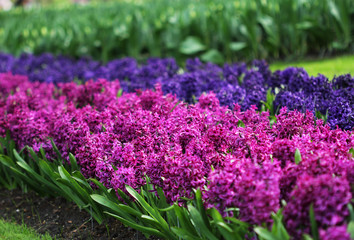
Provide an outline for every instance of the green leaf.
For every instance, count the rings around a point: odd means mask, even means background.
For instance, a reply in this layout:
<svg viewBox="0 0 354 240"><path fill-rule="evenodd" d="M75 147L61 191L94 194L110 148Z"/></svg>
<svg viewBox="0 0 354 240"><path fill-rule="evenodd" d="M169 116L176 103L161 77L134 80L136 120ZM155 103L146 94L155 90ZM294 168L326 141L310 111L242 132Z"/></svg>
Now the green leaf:
<svg viewBox="0 0 354 240"><path fill-rule="evenodd" d="M319 240L319 234L316 221L315 216L314 210L313 208L313 204L311 204L310 209L309 215L310 219L311 227L311 233L314 240Z"/></svg>
<svg viewBox="0 0 354 240"><path fill-rule="evenodd" d="M217 50L215 49L211 49L202 55L201 56L201 60L203 60L205 62L211 62L216 64L220 64L224 63L224 59L223 55Z"/></svg>
<svg viewBox="0 0 354 240"><path fill-rule="evenodd" d="M350 148L349 153L351 153L353 158L354 158L354 148Z"/></svg>
<svg viewBox="0 0 354 240"><path fill-rule="evenodd" d="M206 212L202 198L202 194L200 189L198 188L195 192L195 199L197 207L198 212L199 212L203 219L203 221L208 229L210 229L211 225L210 227L209 219Z"/></svg>
<svg viewBox="0 0 354 240"><path fill-rule="evenodd" d="M186 209L186 208L178 206L178 204L176 203L174 204L175 208L175 212L182 229L184 229L193 236L197 236L198 234L196 230L194 225L192 224L191 219L187 210Z"/></svg>
<svg viewBox="0 0 354 240"><path fill-rule="evenodd" d="M280 239L274 234L268 230L264 228L260 227L256 227L255 229L254 227L254 230L261 239L268 240L282 240Z"/></svg>
<svg viewBox="0 0 354 240"><path fill-rule="evenodd" d="M350 223L348 225L347 230L349 234L350 232L351 239L354 239L354 221L350 221Z"/></svg>
<svg viewBox="0 0 354 240"><path fill-rule="evenodd" d="M122 217L115 214L113 214L109 212L104 212L107 214L119 220L124 224L145 234L152 235L160 237L164 239L169 239L168 236L167 236L156 229L155 228L147 227L138 224L133 220L134 221L130 221Z"/></svg>
<svg viewBox="0 0 354 240"><path fill-rule="evenodd" d="M237 52L235 51L239 51L247 47L247 43L243 42L231 42L229 45L229 46L231 50Z"/></svg>
<svg viewBox="0 0 354 240"><path fill-rule="evenodd" d="M150 216L158 222L161 229L169 238L174 237L171 235L170 237L170 232L168 223L165 220L161 215L157 209L150 206L141 195L136 192L133 188L127 185L126 188L130 195L131 193L132 197L134 197L139 204L145 209Z"/></svg>
<svg viewBox="0 0 354 240"><path fill-rule="evenodd" d="M74 171L78 171L79 169L75 156L73 154L69 153L69 158L71 167L71 171L74 172Z"/></svg>
<svg viewBox="0 0 354 240"><path fill-rule="evenodd" d="M123 89L122 88L118 90L120 91L117 92L117 98L121 97L123 92Z"/></svg>
<svg viewBox="0 0 354 240"><path fill-rule="evenodd" d="M39 160L39 159L38 155L34 152L33 148L29 147L27 147L28 150L34 161L35 160L37 163Z"/></svg>
<svg viewBox="0 0 354 240"><path fill-rule="evenodd" d="M196 237L196 236L189 232L188 231L188 230L183 228L171 227L171 230L180 238L188 240L198 240L202 239L200 237Z"/></svg>
<svg viewBox="0 0 354 240"><path fill-rule="evenodd" d="M75 179L68 173L64 167L60 166L59 165L58 170L58 171L61 177L63 183L70 187L73 192L80 198L82 202L79 203L83 205L78 205L86 210L88 210L86 206L87 205L91 206L93 210L93 214L97 222L101 223L103 220L102 212L97 204L91 199L90 195L90 191L86 191L83 187L81 187Z"/></svg>
<svg viewBox="0 0 354 240"><path fill-rule="evenodd" d="M310 235L306 234L303 235L303 240L313 240L313 239Z"/></svg>
<svg viewBox="0 0 354 240"><path fill-rule="evenodd" d="M296 23L295 27L300 30L306 30L311 29L314 25L315 24L309 21L304 21L302 22Z"/></svg>
<svg viewBox="0 0 354 240"><path fill-rule="evenodd" d="M302 161L301 154L298 148L296 148L295 155L295 162L297 165Z"/></svg>
<svg viewBox="0 0 354 240"><path fill-rule="evenodd" d="M231 240L235 239L240 240L242 239L237 232L234 232L232 228L228 225L232 225L230 224L226 224L223 218L219 212L214 208L210 209L209 210L209 214L212 216L213 220L211 223L213 225L215 224L222 236L227 240Z"/></svg>
<svg viewBox="0 0 354 240"><path fill-rule="evenodd" d="M238 127L240 127L244 128L245 126L245 125L242 120L239 120L237 124Z"/></svg>
<svg viewBox="0 0 354 240"><path fill-rule="evenodd" d="M128 219L134 220L134 218L130 217L128 213L126 213L119 208L118 204L108 199L107 198L107 197L97 194L91 194L90 197L96 202L108 208L114 212L112 213L118 214L126 218L126 219L130 218Z"/></svg>
<svg viewBox="0 0 354 240"><path fill-rule="evenodd" d="M58 158L58 159L62 160L62 156L54 142L53 139L50 139L53 149L56 154Z"/></svg>
<svg viewBox="0 0 354 240"><path fill-rule="evenodd" d="M198 230L200 236L203 236L211 240L218 240L218 239L210 230L207 226L207 225L206 221L205 223L202 216L200 212L194 207L190 205L188 207L188 211L190 212L190 216L192 219Z"/></svg>
<svg viewBox="0 0 354 240"><path fill-rule="evenodd" d="M205 50L206 47L201 42L199 38L191 36L189 36L180 44L179 51L184 54L188 55L192 55L201 51Z"/></svg>
<svg viewBox="0 0 354 240"><path fill-rule="evenodd" d="M51 182L50 182L42 176L35 172L23 159L17 152L14 148L13 154L17 160L17 162L16 163L22 168L27 171L28 174L38 182L38 184L42 184L42 189L49 195L56 196L55 192L58 192L58 189L60 193L60 191L56 185Z"/></svg>
<svg viewBox="0 0 354 240"><path fill-rule="evenodd" d="M348 204L348 206L347 206L349 210L350 216L350 221L354 221L354 210L352 204Z"/></svg>

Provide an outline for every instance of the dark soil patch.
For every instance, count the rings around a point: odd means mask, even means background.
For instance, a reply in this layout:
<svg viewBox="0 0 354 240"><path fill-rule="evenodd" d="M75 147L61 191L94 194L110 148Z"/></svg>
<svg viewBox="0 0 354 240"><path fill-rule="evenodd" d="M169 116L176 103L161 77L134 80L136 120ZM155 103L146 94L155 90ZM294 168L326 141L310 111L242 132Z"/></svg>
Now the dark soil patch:
<svg viewBox="0 0 354 240"><path fill-rule="evenodd" d="M100 225L89 217L91 215L84 210L80 210L74 203L69 203L63 198L40 197L35 192L23 193L20 189L12 190L0 189L0 216L4 219L14 221L20 224L25 224L41 234L48 232L51 236L60 239L93 239L97 240L114 239L128 239L141 240L146 239L143 234L135 230L125 226L120 222L113 218L108 218L107 223L107 227L103 224ZM159 239L154 237L150 237L150 239Z"/></svg>

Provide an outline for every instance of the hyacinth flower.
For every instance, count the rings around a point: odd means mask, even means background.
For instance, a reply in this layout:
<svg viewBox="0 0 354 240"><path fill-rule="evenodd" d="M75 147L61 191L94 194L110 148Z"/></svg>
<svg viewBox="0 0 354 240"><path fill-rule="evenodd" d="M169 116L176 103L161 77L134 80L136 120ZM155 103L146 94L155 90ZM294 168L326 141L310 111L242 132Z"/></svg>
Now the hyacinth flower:
<svg viewBox="0 0 354 240"><path fill-rule="evenodd" d="M152 89L120 94L121 83L117 81L89 81L84 84L70 83L54 84L31 82L25 77L2 74L0 78L0 113L0 133L3 137L7 130L18 147L29 146L38 151L40 146L44 147L50 159L54 157L49 139L53 140L64 159L68 160L69 153L74 154L85 178L95 178L103 183L106 187L124 190L126 184L138 189L145 184L147 176L153 185L162 188L169 203L177 202L183 204L184 199L193 197L193 189L201 189L205 207L215 207L224 216L234 216L251 224L272 224L271 213L279 210L285 200L284 215L285 225L294 238L310 232L309 213L311 205L321 233L346 226L348 213L345 206L351 201L354 182L354 160L351 152L354 145L353 131L332 128L322 120L317 119L312 111L302 112L285 108L280 109L275 123L270 123L269 112L258 112L256 105L244 111L238 103L231 108L221 105L216 93L201 94L196 104L189 104L178 99L175 95L163 93L163 85L159 83ZM348 236L342 230L340 236Z"/></svg>
<svg viewBox="0 0 354 240"><path fill-rule="evenodd" d="M27 75L32 82L36 81L56 84L63 83L68 83L72 81L84 82L92 80L106 79L112 81L119 79L121 87L124 92L134 92L139 89L144 90L152 88L158 83L165 94L170 93L176 95L180 99L189 103L195 103L203 93L214 92L222 105L232 108L237 102L244 111L254 105L260 109L266 100L267 90L271 89L276 95L274 106L275 111L285 106L290 110L311 111L327 121L332 129L339 127L346 130L352 130L354 126L354 89L353 85L354 79L350 74L335 77L332 82L323 75L309 76L304 69L291 67L281 71L271 72L266 62L257 60L252 62L248 69L245 63L226 64L222 67L211 63L203 63L198 59L190 59L186 61L185 70L181 70L173 58L163 59L153 58L142 64L138 64L136 60L131 58L125 58L111 61L105 64L85 58L77 60L62 56L55 56L48 53L37 56L23 53L18 59L8 54L0 54L0 72Z"/></svg>

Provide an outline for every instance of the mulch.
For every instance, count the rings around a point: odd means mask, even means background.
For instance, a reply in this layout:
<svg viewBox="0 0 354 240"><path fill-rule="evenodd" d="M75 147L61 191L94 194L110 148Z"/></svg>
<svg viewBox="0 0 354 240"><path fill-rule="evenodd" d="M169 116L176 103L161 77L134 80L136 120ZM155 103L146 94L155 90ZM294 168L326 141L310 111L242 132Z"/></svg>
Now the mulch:
<svg viewBox="0 0 354 240"><path fill-rule="evenodd" d="M25 193L18 189L10 190L0 188L0 217L9 221L14 221L20 224L25 224L41 234L49 233L53 238L60 239L92 239L99 240L114 239L141 240L146 239L143 234L135 230L125 226L120 222L113 218L108 218L107 224L99 224L90 218L90 214L84 210L80 210L76 204L67 202L64 198L42 197L33 192ZM158 239L155 236L148 239Z"/></svg>

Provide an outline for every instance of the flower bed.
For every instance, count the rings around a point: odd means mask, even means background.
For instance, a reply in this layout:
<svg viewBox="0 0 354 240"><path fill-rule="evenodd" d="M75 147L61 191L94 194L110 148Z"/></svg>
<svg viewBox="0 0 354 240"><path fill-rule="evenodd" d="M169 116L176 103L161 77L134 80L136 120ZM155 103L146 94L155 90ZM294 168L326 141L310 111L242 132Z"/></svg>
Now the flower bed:
<svg viewBox="0 0 354 240"><path fill-rule="evenodd" d="M195 195L194 189L199 189L204 206L217 209L223 217L236 218L252 226L264 224L269 227L275 220L271 214L283 208L284 224L290 235L297 240L304 234L316 235L341 234L340 239L351 239L346 231L350 213L348 206L352 200L354 177L354 131L333 130L320 119L316 119L311 111L301 112L281 108L275 119L270 117L268 112L257 112L255 106L243 111L237 103L232 109L220 105L216 93L201 94L196 104L187 104L170 94L164 95L161 85L157 84L155 91L150 89L133 93L121 93L119 81L108 81L101 79L95 82L89 81L81 85L74 83L60 83L56 86L48 83L29 82L26 77L1 74L0 79L0 134L4 137L7 130L19 150L29 145L36 154L42 154L43 158L56 159L59 151L64 161L70 162L70 152L75 156L81 172L86 179L95 178L107 188L120 189L128 195L133 192L124 186L128 185L139 192L146 184L146 176L154 187L149 191L160 195L158 188L162 190L167 203L185 206ZM333 85L345 90L346 76L335 79ZM301 71L292 69L277 74L294 76L293 71ZM295 80L289 81L289 89L298 89ZM120 200L129 205L129 200L122 198L122 194L117 194ZM247 74L260 74L251 70ZM314 231L314 221L319 230ZM5 146L2 151L10 154ZM56 144L54 149L49 138ZM188 208L193 217L193 208ZM255 233L245 232L250 236ZM335 232L331 229L341 229Z"/></svg>

